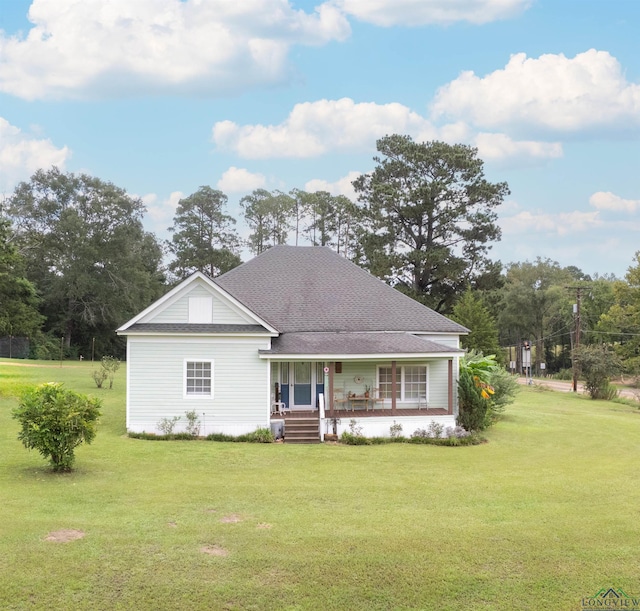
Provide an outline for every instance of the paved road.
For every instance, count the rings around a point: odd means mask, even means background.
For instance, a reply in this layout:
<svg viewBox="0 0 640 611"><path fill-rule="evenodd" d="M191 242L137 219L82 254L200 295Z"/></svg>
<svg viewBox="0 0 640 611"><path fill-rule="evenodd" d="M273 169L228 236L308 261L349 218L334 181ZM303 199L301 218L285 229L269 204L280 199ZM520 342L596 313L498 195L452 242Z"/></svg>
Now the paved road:
<svg viewBox="0 0 640 611"><path fill-rule="evenodd" d="M573 388L573 385L571 381L556 380L549 378L534 378L532 383L539 385L545 386L553 390L563 392L572 392ZM640 391L638 390L625 388L620 390L620 396L625 398L638 399L640 395ZM524 377L518 377L518 384L527 385L527 379ZM579 394L585 391L583 384L579 382L577 386Z"/></svg>

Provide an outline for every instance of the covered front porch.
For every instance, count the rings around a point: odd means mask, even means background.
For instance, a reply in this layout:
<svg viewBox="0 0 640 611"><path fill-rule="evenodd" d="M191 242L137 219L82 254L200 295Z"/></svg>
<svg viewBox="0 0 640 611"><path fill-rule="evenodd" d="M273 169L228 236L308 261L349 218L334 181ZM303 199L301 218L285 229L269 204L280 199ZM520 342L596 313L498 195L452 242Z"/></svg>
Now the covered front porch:
<svg viewBox="0 0 640 611"><path fill-rule="evenodd" d="M319 408L322 397L324 411L328 417L341 417L350 414L388 416L410 415L416 412L429 412L435 415L455 415L454 388L454 358L440 359L435 358L391 360L368 360L362 359L331 361L292 360L282 361L272 359L270 368L271 410L273 415L315 413Z"/></svg>
<svg viewBox="0 0 640 611"><path fill-rule="evenodd" d="M260 357L270 361L271 419L299 417L304 413L318 418L321 430L328 433L343 430L355 419L365 435L389 435L389 428L395 421L402 424L407 435L417 428L426 428L433 420L444 426L454 426L457 409L456 394L458 359L462 352L456 345L441 343L417 334L394 332L287 333L274 340L271 349L260 352Z"/></svg>

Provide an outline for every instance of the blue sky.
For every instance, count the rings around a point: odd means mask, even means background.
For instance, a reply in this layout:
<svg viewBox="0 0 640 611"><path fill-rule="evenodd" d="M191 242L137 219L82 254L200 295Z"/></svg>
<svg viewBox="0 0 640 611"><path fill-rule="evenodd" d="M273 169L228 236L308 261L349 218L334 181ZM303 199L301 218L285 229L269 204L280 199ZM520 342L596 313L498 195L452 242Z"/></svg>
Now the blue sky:
<svg viewBox="0 0 640 611"><path fill-rule="evenodd" d="M178 200L205 184L222 190L229 196L229 210L243 230L238 200L254 188L324 190L353 196L350 180L374 167L375 139L389 133L409 134L415 139L460 142L477 146L489 180L507 181L512 191L499 213L503 236L491 255L505 263L547 257L590 273L624 275L640 243L640 0L330 0L323 2L272 0L5 0L0 3L0 194L9 195L19 180L25 180L38 168L55 164L68 171L91 173L143 198L147 206L146 228L166 238Z"/></svg>

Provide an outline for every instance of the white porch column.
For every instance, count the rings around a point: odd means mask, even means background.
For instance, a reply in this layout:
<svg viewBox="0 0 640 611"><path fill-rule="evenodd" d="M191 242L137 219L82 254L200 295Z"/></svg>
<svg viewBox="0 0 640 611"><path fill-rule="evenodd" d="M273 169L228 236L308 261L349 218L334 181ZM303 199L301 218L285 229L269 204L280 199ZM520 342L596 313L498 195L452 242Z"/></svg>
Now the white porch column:
<svg viewBox="0 0 640 611"><path fill-rule="evenodd" d="M396 404L397 375L396 361L395 360L391 362L391 409L393 414L395 414L397 409Z"/></svg>

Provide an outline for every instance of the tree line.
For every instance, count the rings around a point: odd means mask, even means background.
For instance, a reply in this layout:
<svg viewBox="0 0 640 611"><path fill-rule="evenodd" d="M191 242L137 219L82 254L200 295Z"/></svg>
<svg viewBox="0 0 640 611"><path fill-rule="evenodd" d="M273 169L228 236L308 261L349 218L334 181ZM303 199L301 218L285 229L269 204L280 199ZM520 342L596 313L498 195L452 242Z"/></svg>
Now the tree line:
<svg viewBox="0 0 640 611"><path fill-rule="evenodd" d="M150 304L172 285L198 270L214 278L240 264L243 248L256 255L273 246L284 243L328 246L403 292L439 312L451 316L472 330L465 346L496 354L503 362L511 356L500 347L519 346L524 338L534 342L536 361L553 370L567 368L576 331L572 309L576 286L583 286L582 341L612 343L631 364L637 361L640 338L640 262L638 253L624 281L611 277L591 278L575 267L563 268L551 260L504 264L489 257L491 246L501 238L496 212L509 193L508 184L488 182L476 148L439 142L416 143L409 136L391 135L378 140L374 170L354 181L356 201L324 192L254 190L239 201L248 237L241 239L236 220L228 212L226 194L207 185L179 201L167 241L143 229L144 204L121 188L95 177L61 172L56 168L38 170L2 203L0 219L0 336L29 336L34 357L57 358L61 345L67 357L124 355L124 343L113 330Z"/></svg>

